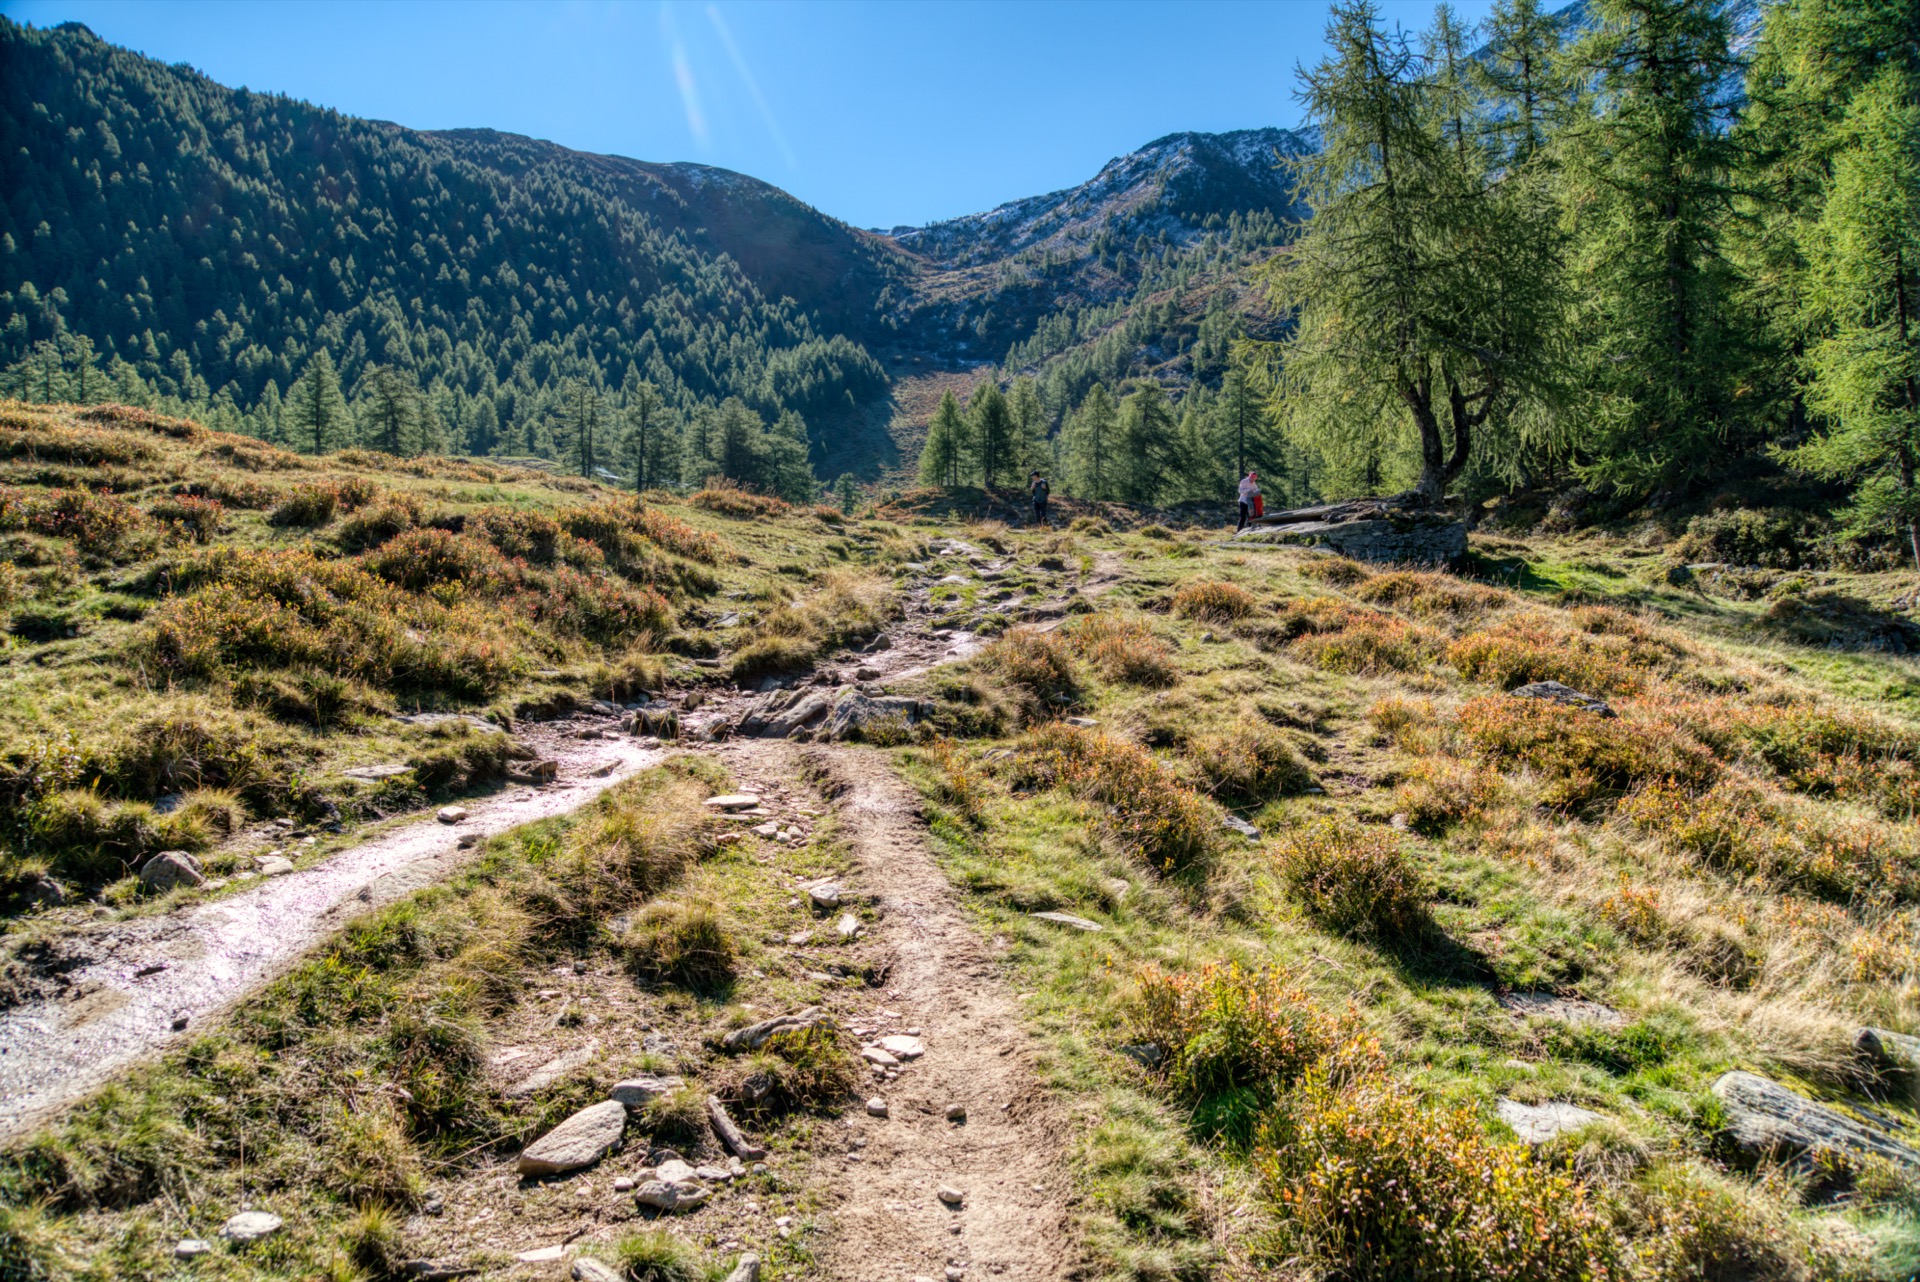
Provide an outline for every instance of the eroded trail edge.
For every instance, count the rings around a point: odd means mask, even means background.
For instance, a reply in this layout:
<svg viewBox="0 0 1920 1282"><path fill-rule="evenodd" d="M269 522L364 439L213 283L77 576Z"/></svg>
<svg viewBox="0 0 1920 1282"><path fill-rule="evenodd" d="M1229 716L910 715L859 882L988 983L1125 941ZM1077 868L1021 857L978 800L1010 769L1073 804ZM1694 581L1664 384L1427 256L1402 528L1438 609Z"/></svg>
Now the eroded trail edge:
<svg viewBox="0 0 1920 1282"><path fill-rule="evenodd" d="M571 812L667 754L622 739L562 740L539 737L545 754L560 761L560 781L546 788L517 787L464 805L469 818L452 828L429 814L291 874L259 881L246 891L179 910L78 931L56 942L64 954L59 992L0 1013L0 1137L25 1130L114 1077L132 1063L205 1023L283 972L354 916L443 880L479 851L460 844L463 837L489 837L526 823Z"/></svg>
<svg viewBox="0 0 1920 1282"><path fill-rule="evenodd" d="M878 912L877 932L891 959L884 1001L900 1025L918 1028L926 1051L899 1080L870 1088L887 1105L884 1119L855 1104L841 1124L867 1142L830 1180L836 1198L818 1254L825 1277L851 1279L1057 1279L1070 1272L1071 1255L1066 1122L1034 1074L1032 1045L1015 999L981 934L966 920L928 845L919 799L877 752L859 748L740 742L723 749L747 773L811 776L829 798L858 870L848 889L871 900ZM957 1206L941 1201L942 1188L961 1194ZM956 1104L965 1111L964 1121L948 1117Z"/></svg>

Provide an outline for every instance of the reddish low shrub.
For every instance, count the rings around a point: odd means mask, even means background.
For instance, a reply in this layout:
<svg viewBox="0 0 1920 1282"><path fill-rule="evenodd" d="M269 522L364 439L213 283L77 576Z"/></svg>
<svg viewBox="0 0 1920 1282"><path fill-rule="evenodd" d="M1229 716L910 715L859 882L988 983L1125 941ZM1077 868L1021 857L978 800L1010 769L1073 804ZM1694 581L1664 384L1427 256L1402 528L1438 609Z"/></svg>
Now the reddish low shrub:
<svg viewBox="0 0 1920 1282"><path fill-rule="evenodd" d="M1106 827L1113 837L1161 873L1174 873L1202 867L1210 857L1218 824L1215 812L1149 751L1128 741L1055 722L1028 735L1013 771L1016 782L1056 787L1103 807Z"/></svg>

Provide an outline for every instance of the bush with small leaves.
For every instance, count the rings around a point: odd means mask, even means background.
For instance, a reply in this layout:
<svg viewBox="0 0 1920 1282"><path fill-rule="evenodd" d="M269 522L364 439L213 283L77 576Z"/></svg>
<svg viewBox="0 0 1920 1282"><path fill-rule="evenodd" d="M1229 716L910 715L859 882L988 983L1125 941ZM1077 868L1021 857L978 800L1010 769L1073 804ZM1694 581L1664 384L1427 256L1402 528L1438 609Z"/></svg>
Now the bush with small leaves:
<svg viewBox="0 0 1920 1282"><path fill-rule="evenodd" d="M1218 826L1217 813L1148 750L1126 740L1056 722L1039 728L1027 737L1010 773L1017 784L1057 787L1102 808L1105 827L1116 841L1143 859L1155 872L1174 874L1205 869L1211 858Z"/></svg>
<svg viewBox="0 0 1920 1282"><path fill-rule="evenodd" d="M1387 940L1417 934L1427 926L1431 891L1407 854L1400 834L1389 828L1361 825L1346 816L1326 818L1294 829L1277 840L1272 852L1279 878L1309 917L1328 930L1350 936Z"/></svg>
<svg viewBox="0 0 1920 1282"><path fill-rule="evenodd" d="M314 528L326 525L333 519L340 505L340 493L336 486L321 484L301 484L293 487L268 515L269 524L279 527Z"/></svg>

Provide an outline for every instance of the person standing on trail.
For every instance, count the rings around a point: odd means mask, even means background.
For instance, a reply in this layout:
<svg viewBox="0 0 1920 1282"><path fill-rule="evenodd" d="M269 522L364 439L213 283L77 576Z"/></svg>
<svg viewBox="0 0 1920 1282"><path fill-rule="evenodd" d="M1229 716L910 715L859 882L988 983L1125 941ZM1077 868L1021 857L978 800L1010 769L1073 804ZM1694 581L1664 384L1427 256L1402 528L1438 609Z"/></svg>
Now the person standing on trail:
<svg viewBox="0 0 1920 1282"><path fill-rule="evenodd" d="M1263 500L1256 472L1249 470L1240 481L1238 488L1238 523L1236 527L1236 533L1245 528L1250 520L1262 515Z"/></svg>
<svg viewBox="0 0 1920 1282"><path fill-rule="evenodd" d="M1047 525L1047 506L1050 493L1050 484L1037 470L1030 472L1029 480L1033 509L1033 521L1035 525Z"/></svg>

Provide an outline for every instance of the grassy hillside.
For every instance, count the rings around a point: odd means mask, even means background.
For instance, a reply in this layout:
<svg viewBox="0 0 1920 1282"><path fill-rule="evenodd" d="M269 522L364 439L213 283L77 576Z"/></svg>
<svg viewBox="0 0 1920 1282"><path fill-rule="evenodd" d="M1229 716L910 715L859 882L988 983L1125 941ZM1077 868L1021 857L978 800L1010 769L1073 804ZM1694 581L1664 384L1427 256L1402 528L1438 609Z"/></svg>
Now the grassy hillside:
<svg viewBox="0 0 1920 1282"><path fill-rule="evenodd" d="M1740 1150L1712 1084L1732 1068L1761 1073L1915 1145L1913 1100L1860 1059L1857 1030L1920 1031L1920 704L1898 611L1914 575L1677 570L1678 549L1588 535L1479 538L1462 574L1378 567L1070 508L1057 531L954 524L907 503L852 518L723 492L634 503L588 485L452 460L405 466L362 453L303 460L139 413L4 408L9 629L2 693L16 816L12 941L53 939L79 915L26 903L43 879L143 912L118 836L201 816L206 855L221 858L219 824L336 807L343 825L493 780L479 730L430 740L390 716L416 707L474 712L504 726L596 697L657 690L721 701L766 670L852 666L843 641L902 631L895 613L995 638L968 658L884 685L932 708L867 752L920 788L939 861L1041 1047L1036 1071L1071 1123L1033 1141L1064 1145L1080 1275L1143 1278L1907 1278L1919 1260L1914 1171L1858 1157L1772 1162ZM639 1277L689 1277L753 1248L776 1278L846 1267L815 1254L852 1161L843 1135L865 1072L840 1034L780 1042L750 1066L711 1048L725 1029L813 1003L854 1019L884 1000L885 955L808 917L795 886L851 867L832 789L784 759L689 742L685 752L574 816L499 837L456 879L368 916L276 985L0 1161L0 1254L20 1276L164 1276L176 1238L208 1235L243 1204L271 1206L290 1226L267 1250L219 1252L194 1268L222 1277L395 1277L405 1259L455 1257L505 1276L542 1276L479 1237L565 1233ZM518 1147L625 1073L674 1069L694 1094L649 1106L626 1153L686 1145L706 1090L747 1107L774 1156L696 1214L648 1225L597 1174L515 1185L507 1172ZM525 1096L490 1061L503 1049L595 1037L602 1055ZM700 796L744 781L780 799L779 835L722 838ZM466 775L368 790L338 774L347 764L460 751ZM1523 1144L1499 1110L1556 1102L1599 1116L1539 1145ZM1507 693L1545 679L1607 701L1614 716ZM202 789L164 816L144 808L183 783Z"/></svg>

